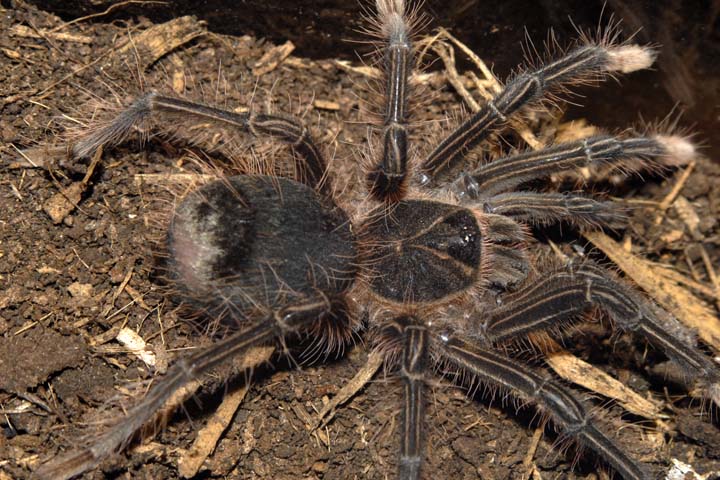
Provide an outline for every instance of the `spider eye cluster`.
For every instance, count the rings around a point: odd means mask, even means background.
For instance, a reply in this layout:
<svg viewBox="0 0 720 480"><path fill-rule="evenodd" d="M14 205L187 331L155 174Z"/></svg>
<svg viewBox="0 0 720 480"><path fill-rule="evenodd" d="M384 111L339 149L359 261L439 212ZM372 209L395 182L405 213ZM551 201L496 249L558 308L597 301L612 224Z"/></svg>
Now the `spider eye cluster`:
<svg viewBox="0 0 720 480"><path fill-rule="evenodd" d="M355 256L354 240L346 214L327 199L321 199L313 189L292 180L275 177L242 175L211 182L191 193L176 207L168 233L169 267L171 277L181 290L180 294L209 313L236 312L242 316L255 309L274 309L318 292L333 296L349 289L355 275L353 264Z"/></svg>
<svg viewBox="0 0 720 480"><path fill-rule="evenodd" d="M477 281L481 264L482 236L477 220L471 211L462 207L428 200L409 200L398 202L390 211L383 213L385 207L379 208L361 228L360 243L368 248L365 257L368 267L377 274L371 274L370 287L376 295L393 302L414 303L433 303L460 294L473 286Z"/></svg>

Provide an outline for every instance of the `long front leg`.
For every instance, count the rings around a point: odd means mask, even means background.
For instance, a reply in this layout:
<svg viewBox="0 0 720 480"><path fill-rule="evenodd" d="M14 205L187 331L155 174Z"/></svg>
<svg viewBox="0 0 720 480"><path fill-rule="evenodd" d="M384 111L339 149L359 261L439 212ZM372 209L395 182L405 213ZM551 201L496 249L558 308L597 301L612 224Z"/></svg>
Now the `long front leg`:
<svg viewBox="0 0 720 480"><path fill-rule="evenodd" d="M433 338L431 344L433 351L437 356L437 361L461 369L465 374L494 387L499 387L525 400L536 404L551 417L567 436L592 449L627 480L648 480L652 478L645 468L599 430L583 405L575 399L571 393L561 386L541 376L528 366L520 364L516 360L491 351L475 347L453 338L445 339Z"/></svg>
<svg viewBox="0 0 720 480"><path fill-rule="evenodd" d="M270 313L253 327L233 334L222 340L176 362L168 371L166 375L156 381L142 400L126 412L125 417L105 433L94 439L87 447L75 450L54 459L40 467L34 474L41 479L64 480L87 471L109 456L121 450L130 440L135 433L152 419L162 407L173 395L190 382L199 378L222 362L246 351L251 347L276 340L281 340L290 334L306 328L329 310L330 306L326 298L318 298L296 305L292 305Z"/></svg>
<svg viewBox="0 0 720 480"><path fill-rule="evenodd" d="M76 158L84 158L93 154L98 147L114 146L126 139L135 127L147 127L149 123L160 124L164 121L172 121L182 124L189 120L210 122L216 125L233 128L256 137L267 136L276 138L290 145L300 158L296 165L299 180L314 188L329 189L328 182L323 182L327 167L325 160L307 128L297 118L275 115L231 112L196 103L153 93L149 93L137 99L128 107L105 124L77 140L72 146L71 154Z"/></svg>
<svg viewBox="0 0 720 480"><path fill-rule="evenodd" d="M680 364L690 380L704 388L707 396L720 406L720 371L711 360L681 338L693 338L669 313L645 300L630 287L615 279L605 270L591 263L587 263L577 267L570 267L544 276L517 294L504 298L502 306L489 312L487 317L482 319L479 326L491 342L501 342L521 338L534 331L556 328L574 320L581 313L593 307L599 307L608 313L619 328L639 334Z"/></svg>

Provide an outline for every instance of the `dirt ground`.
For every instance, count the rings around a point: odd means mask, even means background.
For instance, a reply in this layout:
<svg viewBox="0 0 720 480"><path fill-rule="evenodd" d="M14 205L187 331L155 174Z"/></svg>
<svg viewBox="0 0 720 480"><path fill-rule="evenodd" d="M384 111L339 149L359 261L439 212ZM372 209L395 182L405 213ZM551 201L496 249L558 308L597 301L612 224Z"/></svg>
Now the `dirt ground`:
<svg viewBox="0 0 720 480"><path fill-rule="evenodd" d="M116 339L123 326L139 333L161 365L203 341L176 313L153 277L151 246L155 220L165 198L163 174L185 173L191 148L154 136L142 147L135 138L105 153L90 178L83 179L88 165L66 161L51 148L62 143L58 134L91 121L90 97L126 102L142 90L159 89L238 109L248 107L302 115L332 160L335 171L350 186L344 195L352 197L362 185L358 150L367 140L367 127L357 93L368 72L330 59L304 60L280 46L251 37L231 37L208 33L192 19L153 44L142 33L154 26L145 19L107 24L84 21L68 25L50 13L20 4L0 11L0 116L0 426L0 480L28 478L32 469L87 434L109 404L128 403L129 384L154 375L145 362ZM367 479L395 478L401 389L399 382L379 374L343 407L320 433L307 430L308 421L364 365L369 354L361 341L338 359L297 367L282 357L256 370L245 398L195 478ZM576 457L553 448L557 436L548 428L541 437L531 408L520 410L479 394L471 397L445 380L432 387L428 409L424 478L583 478L604 478L591 452ZM660 475L674 458L693 466L698 473L720 472L720 432L682 388L664 381L661 356L633 337L612 334L595 323L567 339L564 346L662 406L663 419L653 421L625 412L618 404L610 404L606 422L616 439ZM617 235L636 253L669 266L692 280L717 317L718 281L711 267L720 265L720 152L709 150L683 180L681 171L603 188L633 200L635 208L630 229ZM211 376L157 436L109 460L83 478L178 478L178 464L228 392L238 392L245 383L242 373L228 381L220 374ZM427 90L433 99L417 115L425 120L455 115L462 100L448 84L441 68L429 71ZM584 240L575 233L539 232L545 244L549 237L568 253ZM78 207L64 210L58 191L79 193ZM671 204L663 212L657 209L678 184L682 186ZM437 124L425 123L415 141L437 128ZM595 405L609 404L595 395Z"/></svg>

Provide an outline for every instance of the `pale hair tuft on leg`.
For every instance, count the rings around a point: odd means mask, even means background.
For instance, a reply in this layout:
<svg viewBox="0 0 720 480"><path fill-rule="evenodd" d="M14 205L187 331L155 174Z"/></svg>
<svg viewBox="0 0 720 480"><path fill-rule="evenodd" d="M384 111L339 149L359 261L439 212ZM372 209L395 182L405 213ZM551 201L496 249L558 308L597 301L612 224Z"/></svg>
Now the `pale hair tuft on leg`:
<svg viewBox="0 0 720 480"><path fill-rule="evenodd" d="M652 66L657 56L657 51L650 47L633 44L611 47L607 49L608 62L606 67L609 72L617 72L625 74L636 71L646 69Z"/></svg>
<svg viewBox="0 0 720 480"><path fill-rule="evenodd" d="M686 138L679 135L664 135L658 134L655 138L664 148L667 152L668 159L665 160L664 164L671 166L681 166L690 163L697 155L697 150L694 144Z"/></svg>

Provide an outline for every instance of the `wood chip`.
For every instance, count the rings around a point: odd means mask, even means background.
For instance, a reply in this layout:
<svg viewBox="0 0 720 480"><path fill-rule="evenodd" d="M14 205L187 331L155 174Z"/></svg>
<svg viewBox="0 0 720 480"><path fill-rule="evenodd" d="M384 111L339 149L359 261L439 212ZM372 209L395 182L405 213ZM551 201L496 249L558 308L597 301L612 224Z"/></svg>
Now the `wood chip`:
<svg viewBox="0 0 720 480"><path fill-rule="evenodd" d="M45 38L55 40L63 41L86 44L93 44L93 38L83 35L59 32L48 31L41 29L37 30L24 25L15 25L10 29L10 33L15 36L26 38L45 39Z"/></svg>
<svg viewBox="0 0 720 480"><path fill-rule="evenodd" d="M685 325L695 330L703 341L712 346L716 351L720 351L720 321L715 311L709 303L694 294L671 276L667 274L666 268L624 251L622 246L603 233L595 231L585 233L585 237L608 256L620 269L638 285L659 305L678 319Z"/></svg>
<svg viewBox="0 0 720 480"><path fill-rule="evenodd" d="M87 300L93 297L94 293L93 285L89 284L85 284L77 282L72 282L67 288L68 291L73 298L80 300Z"/></svg>
<svg viewBox="0 0 720 480"><path fill-rule="evenodd" d="M332 101L324 100L315 100L313 104L315 107L319 109L335 111L340 109L340 104L336 102Z"/></svg>
<svg viewBox="0 0 720 480"><path fill-rule="evenodd" d="M671 243L680 240L684 237L684 232L681 230L672 230L660 236L660 240L666 243Z"/></svg>
<svg viewBox="0 0 720 480"><path fill-rule="evenodd" d="M137 303L140 307L149 312L154 309L146 304L143 299L143 295L135 289L129 285L126 285L124 290L129 294L133 301Z"/></svg>
<svg viewBox="0 0 720 480"><path fill-rule="evenodd" d="M264 54L253 66L252 71L255 76L259 76L264 75L276 69L290 54L295 48L294 44L288 40L285 44L274 47Z"/></svg>
<svg viewBox="0 0 720 480"><path fill-rule="evenodd" d="M172 73L172 80L171 82L172 86L172 90L178 95L183 95L185 91L186 86L185 75L184 71L180 70L174 70Z"/></svg>
<svg viewBox="0 0 720 480"><path fill-rule="evenodd" d="M21 54L18 52L14 50L12 50L8 48L3 48L1 49L0 49L7 57L13 60L16 60L21 58Z"/></svg>
<svg viewBox="0 0 720 480"><path fill-rule="evenodd" d="M655 222L656 225L661 224L667 210L673 203L685 185L697 162L693 161L679 174L679 177L676 183L666 197L662 200L658 206Z"/></svg>
<svg viewBox="0 0 720 480"><path fill-rule="evenodd" d="M178 472L182 478L189 478L195 476L204 462L214 450L219 439L231 421L240 405L248 392L249 384L235 391L225 395L221 404L207 423L198 433L196 438L191 448L185 452L185 454L178 459Z"/></svg>
<svg viewBox="0 0 720 480"><path fill-rule="evenodd" d="M533 471L536 470L533 460L538 446L544 430L544 424L535 429L530 445L528 448L526 455L523 461L523 466L525 470L525 474L524 478L529 478Z"/></svg>
<svg viewBox="0 0 720 480"><path fill-rule="evenodd" d="M706 480L710 478L716 478L717 475L720 475L720 471L709 472L703 475L697 473L692 466L674 458L673 457L671 466L667 472L664 480Z"/></svg>
<svg viewBox="0 0 720 480"><path fill-rule="evenodd" d="M364 65L357 66L348 61L344 60L335 60L334 63L339 69L351 73L355 73L365 77L376 79L381 79L383 76L382 71L378 68L370 66Z"/></svg>
<svg viewBox="0 0 720 480"><path fill-rule="evenodd" d="M136 36L131 36L128 42L115 53L121 57L129 52L136 53L142 69L145 69L170 52L198 37L206 34L205 23L198 20L191 16L184 16L149 28Z"/></svg>

